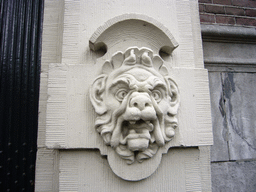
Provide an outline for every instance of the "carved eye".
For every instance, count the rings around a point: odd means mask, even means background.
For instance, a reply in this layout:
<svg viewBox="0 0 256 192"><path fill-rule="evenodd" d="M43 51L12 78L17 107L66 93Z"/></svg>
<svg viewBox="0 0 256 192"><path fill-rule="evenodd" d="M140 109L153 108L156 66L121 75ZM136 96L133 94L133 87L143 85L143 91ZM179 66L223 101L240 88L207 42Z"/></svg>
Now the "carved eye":
<svg viewBox="0 0 256 192"><path fill-rule="evenodd" d="M162 93L158 90L153 90L152 93L153 98L158 102L162 100Z"/></svg>
<svg viewBox="0 0 256 192"><path fill-rule="evenodd" d="M121 89L117 91L115 95L115 96L118 101L122 101L128 93L129 92L125 89Z"/></svg>

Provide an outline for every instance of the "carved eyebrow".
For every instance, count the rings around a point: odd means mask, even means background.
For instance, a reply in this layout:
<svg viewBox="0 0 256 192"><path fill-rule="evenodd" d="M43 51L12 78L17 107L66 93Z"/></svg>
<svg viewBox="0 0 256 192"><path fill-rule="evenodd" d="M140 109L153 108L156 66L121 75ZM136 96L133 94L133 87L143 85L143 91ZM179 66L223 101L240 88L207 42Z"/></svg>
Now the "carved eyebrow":
<svg viewBox="0 0 256 192"><path fill-rule="evenodd" d="M164 83L166 82L164 82L157 77L153 76L151 78L150 76L148 80L147 80L150 85L152 86L152 90L156 88L156 87L160 87L166 90L167 90L167 85Z"/></svg>
<svg viewBox="0 0 256 192"><path fill-rule="evenodd" d="M130 89L137 89L138 87L136 83L136 82L138 83L137 79L131 75L127 75L127 74L123 76L122 75L118 78L113 81L110 87L110 89L111 89L116 86L122 84L126 86ZM154 76L150 76L145 82L147 82L147 84L145 86L146 89L151 90L152 90L158 87L164 89L166 92L167 88L167 85L158 77ZM140 82L139 84L141 84Z"/></svg>
<svg viewBox="0 0 256 192"><path fill-rule="evenodd" d="M117 79L113 81L110 87L111 88L121 83L124 84L131 89L133 89L137 87L135 82L138 81L131 75L127 75L127 74L123 76L122 75Z"/></svg>
<svg viewBox="0 0 256 192"><path fill-rule="evenodd" d="M127 78L119 78L115 80L114 80L111 85L110 88L111 88L121 83L127 85L129 88L129 82Z"/></svg>

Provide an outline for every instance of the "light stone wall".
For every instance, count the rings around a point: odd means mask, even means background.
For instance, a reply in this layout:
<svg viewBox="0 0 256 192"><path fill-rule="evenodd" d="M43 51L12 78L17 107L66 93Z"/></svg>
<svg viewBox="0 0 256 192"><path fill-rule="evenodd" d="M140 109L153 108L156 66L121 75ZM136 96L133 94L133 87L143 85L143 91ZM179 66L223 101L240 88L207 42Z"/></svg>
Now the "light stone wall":
<svg viewBox="0 0 256 192"><path fill-rule="evenodd" d="M46 102L48 98L47 92L49 64L53 63L74 64L86 64L97 57L93 52L89 50L89 38L98 27L108 20L116 16L126 13L134 13L143 14L156 19L168 28L179 43L179 51L173 53L173 57L178 58L178 63L174 62L174 66L183 68L191 66L191 60L196 61L192 63L196 68L203 68L202 52L200 31L198 15L198 5L196 0L184 1L175 0L169 1L148 1L144 0L124 1L116 1L112 0L104 1L72 1L68 0L64 1L55 1L45 0L45 9L43 39L42 66L40 93L40 105L38 140L38 147L36 173L36 186L35 191L149 191L211 191L210 160L210 153L209 146L203 146L204 138L201 139L202 146L198 147L184 148L171 148L168 153L163 155L162 161L156 172L148 178L137 182L130 182L122 180L115 175L110 168L105 157L100 155L98 149L85 149L67 150L47 149L45 144L46 126ZM56 139L59 135L56 132ZM184 25L184 22L189 24Z"/></svg>
<svg viewBox="0 0 256 192"><path fill-rule="evenodd" d="M41 191L46 192L59 191L58 184L59 172L58 168L59 152L58 150L51 149L47 149L45 145L46 127L46 110L47 102L48 70L50 63L57 63L61 62L62 48L61 43L62 45L63 22L64 14L64 1L56 1L46 0L44 7L44 18L43 27L44 25L43 34L42 53L41 70L40 89L39 108L38 131L38 138L37 143L38 147L36 163L35 191Z"/></svg>

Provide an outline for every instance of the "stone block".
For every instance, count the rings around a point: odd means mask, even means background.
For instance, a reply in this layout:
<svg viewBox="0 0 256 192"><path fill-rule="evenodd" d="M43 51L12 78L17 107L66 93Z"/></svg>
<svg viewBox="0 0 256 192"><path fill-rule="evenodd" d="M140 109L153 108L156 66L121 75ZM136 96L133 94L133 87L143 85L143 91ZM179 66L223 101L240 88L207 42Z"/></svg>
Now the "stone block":
<svg viewBox="0 0 256 192"><path fill-rule="evenodd" d="M235 15L244 16L245 14L244 13L244 9L242 8L228 7L226 7L225 10L226 10L226 14L229 15Z"/></svg>
<svg viewBox="0 0 256 192"><path fill-rule="evenodd" d="M211 167L212 179L212 191L215 192L242 192L240 191L249 192L255 192L256 186L256 171L255 173L256 167L256 161L246 161L244 162L228 162L216 163L212 163Z"/></svg>
<svg viewBox="0 0 256 192"><path fill-rule="evenodd" d="M217 4L226 5L231 5L232 1L230 0L213 0L213 4Z"/></svg>
<svg viewBox="0 0 256 192"><path fill-rule="evenodd" d="M102 157L99 152L93 150L73 151L60 151L60 162L59 191L82 191L86 192L95 191L118 191L127 192L132 191L136 192L145 191L159 191L163 192L176 191L182 192L189 191L206 191L201 186L201 178L200 167L203 167L202 163L207 165L209 161L205 158L200 158L200 151L196 148L186 149L179 148L175 149L170 149L168 154L164 155L165 157L155 173L150 177L138 182L133 182L122 180L114 174L109 166L106 158ZM204 174L209 175L208 171L204 171Z"/></svg>
<svg viewBox="0 0 256 192"><path fill-rule="evenodd" d="M227 124L229 132L229 139L230 160L236 160L249 159L256 158L256 133L255 129L256 125L256 118L255 120L256 108L255 104L256 102L256 89L252 89L256 84L256 77L255 73L223 73L224 94Z"/></svg>
<svg viewBox="0 0 256 192"><path fill-rule="evenodd" d="M255 105L256 101L255 95L256 95L255 89L251 89L256 83L256 78L255 73L227 73L209 72L210 91L211 101L212 116L214 140L214 145L212 146L211 157L211 161L216 161L239 160L256 158L256 139L255 131L256 121L253 115L256 113L256 109Z"/></svg>
<svg viewBox="0 0 256 192"><path fill-rule="evenodd" d="M228 16L216 15L216 23L229 24L235 24L235 18L231 16Z"/></svg>
<svg viewBox="0 0 256 192"><path fill-rule="evenodd" d="M233 0L232 3L232 5L236 6L245 7L250 7L255 8L256 6L256 1L252 0L241 0L243 1L239 0Z"/></svg>
<svg viewBox="0 0 256 192"><path fill-rule="evenodd" d="M205 11L208 13L220 14L224 14L225 13L224 6L212 5L205 5Z"/></svg>
<svg viewBox="0 0 256 192"><path fill-rule="evenodd" d="M200 22L203 23L215 23L215 15L213 14L200 14Z"/></svg>
<svg viewBox="0 0 256 192"><path fill-rule="evenodd" d="M200 0L197 2L202 3L212 3L212 0Z"/></svg>
<svg viewBox="0 0 256 192"><path fill-rule="evenodd" d="M243 17L236 17L236 24L239 25L254 26L256 26L256 22L255 18Z"/></svg>
<svg viewBox="0 0 256 192"><path fill-rule="evenodd" d="M57 150L50 150L45 148L41 148L37 150L36 169L35 188L35 192L49 192L58 191L58 171L59 173L58 167L59 161L58 163L59 157L58 159L59 151Z"/></svg>
<svg viewBox="0 0 256 192"><path fill-rule="evenodd" d="M214 144L211 148L211 161L228 161L229 159L228 142L228 129L226 121L225 110L223 94L222 90L223 92L221 73L217 72L209 72L209 84L210 88L211 108L212 114L213 134Z"/></svg>
<svg viewBox="0 0 256 192"><path fill-rule="evenodd" d="M245 9L245 15L248 16L252 17L256 17L256 10L254 9Z"/></svg>
<svg viewBox="0 0 256 192"><path fill-rule="evenodd" d="M219 43L211 42L205 42L203 43L204 51L204 59L205 63L210 64L219 64L219 66L226 64L234 65L238 64L245 65L251 64L255 64L255 56L256 48L255 44L247 44L243 43L239 44L229 43L223 43L217 42Z"/></svg>
<svg viewBox="0 0 256 192"><path fill-rule="evenodd" d="M199 10L200 14L202 12L204 12L204 4L199 4Z"/></svg>

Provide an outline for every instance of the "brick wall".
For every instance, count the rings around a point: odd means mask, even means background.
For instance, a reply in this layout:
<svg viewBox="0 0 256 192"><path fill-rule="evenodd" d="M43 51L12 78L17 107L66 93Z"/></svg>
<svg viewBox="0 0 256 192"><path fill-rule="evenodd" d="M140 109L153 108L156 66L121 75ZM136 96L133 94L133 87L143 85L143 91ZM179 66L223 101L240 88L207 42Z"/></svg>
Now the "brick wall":
<svg viewBox="0 0 256 192"><path fill-rule="evenodd" d="M201 23L222 24L226 25L247 26L256 26L256 0L199 0L199 5L200 19Z"/></svg>

